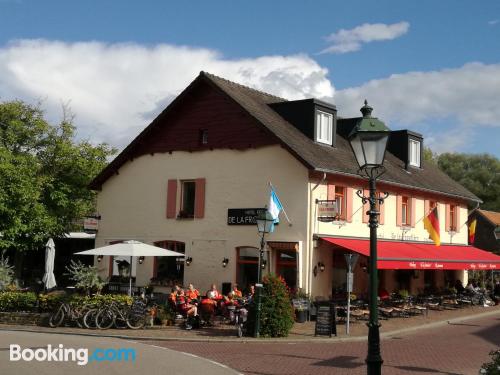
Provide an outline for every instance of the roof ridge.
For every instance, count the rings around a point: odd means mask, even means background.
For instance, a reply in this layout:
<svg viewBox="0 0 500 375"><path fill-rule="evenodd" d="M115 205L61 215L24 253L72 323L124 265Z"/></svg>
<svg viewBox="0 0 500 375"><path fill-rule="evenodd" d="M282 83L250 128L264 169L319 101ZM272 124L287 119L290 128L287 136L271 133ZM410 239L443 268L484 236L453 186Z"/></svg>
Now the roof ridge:
<svg viewBox="0 0 500 375"><path fill-rule="evenodd" d="M283 98L263 91L232 81L227 79L205 71L200 71L200 76L205 76L211 79L215 78L217 79L225 82L232 85L238 86L245 89L270 97L278 99L282 101L288 101L288 99Z"/></svg>

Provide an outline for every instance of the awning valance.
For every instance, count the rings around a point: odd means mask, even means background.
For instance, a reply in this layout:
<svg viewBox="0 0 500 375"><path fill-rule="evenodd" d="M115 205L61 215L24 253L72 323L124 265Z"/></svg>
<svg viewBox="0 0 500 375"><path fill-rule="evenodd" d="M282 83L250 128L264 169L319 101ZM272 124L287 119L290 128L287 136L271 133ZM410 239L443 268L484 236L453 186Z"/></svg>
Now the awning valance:
<svg viewBox="0 0 500 375"><path fill-rule="evenodd" d="M492 253L478 249L472 246L460 245L442 245L438 247L433 244L377 240L377 267L380 269L433 269L462 270L466 269L485 270L500 269L500 257ZM337 248L341 248L356 252L365 256L369 256L369 250L370 244L369 240L328 237L321 237L321 239L332 244Z"/></svg>

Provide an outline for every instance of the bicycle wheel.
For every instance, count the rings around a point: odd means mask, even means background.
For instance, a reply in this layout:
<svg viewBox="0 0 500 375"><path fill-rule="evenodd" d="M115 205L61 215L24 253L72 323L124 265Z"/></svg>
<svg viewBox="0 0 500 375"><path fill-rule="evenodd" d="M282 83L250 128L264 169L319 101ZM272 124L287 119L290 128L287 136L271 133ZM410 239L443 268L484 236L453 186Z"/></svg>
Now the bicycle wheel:
<svg viewBox="0 0 500 375"><path fill-rule="evenodd" d="M102 329L108 329L113 325L115 320L115 316L114 312L108 309L101 309L96 315L95 321L96 323L97 328Z"/></svg>
<svg viewBox="0 0 500 375"><path fill-rule="evenodd" d="M98 311L98 309L92 308L94 309L89 309L85 314L83 318L83 324L85 328L90 329L95 329L97 328L96 323L96 315Z"/></svg>
<svg viewBox="0 0 500 375"><path fill-rule="evenodd" d="M58 327L61 325L65 318L64 305L60 305L60 306L57 311L50 316L49 321L49 326L53 328Z"/></svg>
<svg viewBox="0 0 500 375"><path fill-rule="evenodd" d="M145 319L145 315L135 313L131 311L127 315L127 317L126 322L128 327L132 329L138 329L143 328L146 322Z"/></svg>

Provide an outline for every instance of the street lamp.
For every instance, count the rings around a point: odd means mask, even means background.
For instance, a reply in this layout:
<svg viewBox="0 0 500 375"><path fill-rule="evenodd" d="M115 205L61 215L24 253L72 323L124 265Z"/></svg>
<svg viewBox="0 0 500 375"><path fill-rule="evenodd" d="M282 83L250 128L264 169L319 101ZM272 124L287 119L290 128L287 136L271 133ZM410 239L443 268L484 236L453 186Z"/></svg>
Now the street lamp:
<svg viewBox="0 0 500 375"><path fill-rule="evenodd" d="M361 171L365 173L369 180L369 197L364 197L361 189L357 193L364 204L369 202L370 208L368 212L370 232L370 249L369 270L370 274L369 291L369 312L368 354L366 359L368 375L381 375L381 366L383 362L380 352L380 345L377 292L378 288L377 251L377 238L378 216L377 203L382 204L387 195L382 198L376 196L376 179L382 175L385 171L383 164L390 131L383 122L371 116L372 109L365 100L364 105L361 109L363 117L359 119L349 136L350 143Z"/></svg>
<svg viewBox="0 0 500 375"><path fill-rule="evenodd" d="M261 241L259 254L259 258L257 270L257 282L255 286L256 300L256 313L254 331L254 337L259 337L260 333L261 300L262 296L262 282L263 260L265 240L264 239L266 233L269 233L273 230L274 220L271 214L266 210L265 214L263 212L258 215L256 219L258 231L261 235Z"/></svg>

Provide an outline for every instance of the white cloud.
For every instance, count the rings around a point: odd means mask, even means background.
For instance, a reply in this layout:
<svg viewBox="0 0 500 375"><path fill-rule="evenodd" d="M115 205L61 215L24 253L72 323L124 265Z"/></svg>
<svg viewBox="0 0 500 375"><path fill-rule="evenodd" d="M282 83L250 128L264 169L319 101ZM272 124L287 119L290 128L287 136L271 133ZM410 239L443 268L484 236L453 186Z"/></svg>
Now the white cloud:
<svg viewBox="0 0 500 375"><path fill-rule="evenodd" d="M492 20L488 21L488 24L492 26L498 24L500 21L499 19L494 19L496 20Z"/></svg>
<svg viewBox="0 0 500 375"><path fill-rule="evenodd" d="M94 142L105 141L122 148L145 127L177 95L203 70L216 74L228 79L289 99L312 97L335 102L341 117L360 116L359 110L365 97L374 108L374 115L382 119L393 129L405 127L424 133L427 145L433 145L435 151L461 151L466 143L486 133L499 138L500 126L500 64L471 63L455 69L397 74L336 92L327 76L327 70L306 55L274 56L233 60L226 59L214 50L176 46L164 44L148 47L135 44L107 44L96 42L68 43L43 40L26 40L12 43L0 49L0 101L17 98L33 102L42 99L49 118L56 122L61 116L61 103L70 101L79 135ZM451 123L454 130L452 136L441 127Z"/></svg>
<svg viewBox="0 0 500 375"><path fill-rule="evenodd" d="M95 141L106 141L116 146L123 147L203 70L290 99L310 97L332 97L335 89L326 77L328 71L306 55L280 56L267 56L251 59L228 60L215 51L210 49L185 47L163 44L147 47L136 44L108 44L97 42L68 43L43 40L20 40L0 49L0 101L18 98L32 102L42 98L49 119L56 120L61 116L61 103L69 101L72 110L76 115L75 121L80 136Z"/></svg>
<svg viewBox="0 0 500 375"><path fill-rule="evenodd" d="M373 115L382 119L392 128L398 128L405 126L426 130L429 142L437 151L460 151L460 146L486 128L498 137L500 126L500 106L498 102L500 95L500 64L469 63L459 68L425 72L413 72L392 75L388 78L370 81L360 86L336 91L335 102L338 107L340 116L349 117L360 116L359 110L365 97L374 108ZM428 123L442 123L444 122L454 122L454 131L445 136L442 129L429 127Z"/></svg>
<svg viewBox="0 0 500 375"><path fill-rule="evenodd" d="M334 53L341 54L359 50L363 44L375 41L391 40L406 34L409 28L409 23L405 21L389 25L384 23L370 24L366 23L351 29L342 29L325 37L326 41L333 44L320 52L321 53Z"/></svg>

